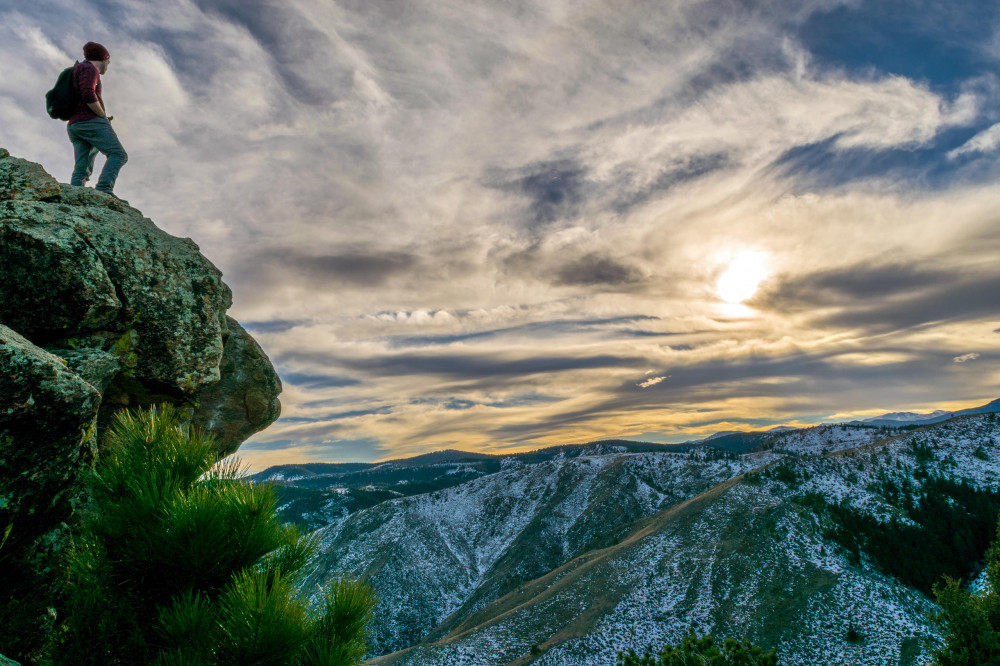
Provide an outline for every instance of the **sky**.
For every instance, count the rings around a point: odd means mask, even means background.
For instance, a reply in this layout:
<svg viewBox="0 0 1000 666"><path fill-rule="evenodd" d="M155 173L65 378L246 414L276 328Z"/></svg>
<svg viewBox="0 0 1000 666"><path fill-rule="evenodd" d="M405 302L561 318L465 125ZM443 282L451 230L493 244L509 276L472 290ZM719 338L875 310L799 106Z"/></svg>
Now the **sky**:
<svg viewBox="0 0 1000 666"><path fill-rule="evenodd" d="M235 292L231 313L260 341L283 381L282 418L240 447L250 468L311 461L372 461L449 448L498 453L610 438L677 443L728 430L842 421L893 412L976 407L1000 395L1000 3L990 0L164 0L0 0L0 145L68 182L73 156L63 125L44 114L44 93L91 39L107 45L113 60L103 80L105 104L130 158L115 190L170 234L193 238Z"/></svg>

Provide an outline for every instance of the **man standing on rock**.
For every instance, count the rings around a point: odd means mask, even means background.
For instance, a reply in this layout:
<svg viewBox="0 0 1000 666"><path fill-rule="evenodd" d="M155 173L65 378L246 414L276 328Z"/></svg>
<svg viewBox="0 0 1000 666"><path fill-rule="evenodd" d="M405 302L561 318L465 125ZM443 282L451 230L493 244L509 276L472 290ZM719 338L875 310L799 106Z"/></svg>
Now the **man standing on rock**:
<svg viewBox="0 0 1000 666"><path fill-rule="evenodd" d="M106 73L110 62L110 54L103 45L89 41L83 48L85 60L76 64L73 73L73 84L80 97L75 114L68 120L67 131L75 151L75 166L71 181L72 185L83 186L91 176L98 151L105 155L106 161L95 189L116 197L113 190L120 169L127 161L127 155L110 123L114 116L107 116L102 97L101 75Z"/></svg>

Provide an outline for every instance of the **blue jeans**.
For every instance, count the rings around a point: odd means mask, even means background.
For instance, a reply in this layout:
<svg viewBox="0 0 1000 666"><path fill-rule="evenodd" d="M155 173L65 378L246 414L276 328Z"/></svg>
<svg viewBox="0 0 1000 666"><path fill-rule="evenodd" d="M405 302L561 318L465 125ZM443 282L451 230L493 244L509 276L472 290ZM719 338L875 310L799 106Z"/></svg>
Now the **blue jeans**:
<svg viewBox="0 0 1000 666"><path fill-rule="evenodd" d="M108 193L112 193L119 171L129 159L109 121L104 118L94 118L89 120L76 122L67 127L69 137L74 146L75 158L75 166L71 181L71 185L82 186L87 182L92 173L96 156L99 151L107 157L95 189Z"/></svg>

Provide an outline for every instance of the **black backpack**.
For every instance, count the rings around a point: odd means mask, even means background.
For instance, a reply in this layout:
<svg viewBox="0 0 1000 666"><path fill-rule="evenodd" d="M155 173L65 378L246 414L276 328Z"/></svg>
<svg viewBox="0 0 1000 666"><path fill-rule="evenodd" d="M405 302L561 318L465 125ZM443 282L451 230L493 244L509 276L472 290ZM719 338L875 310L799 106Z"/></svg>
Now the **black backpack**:
<svg viewBox="0 0 1000 666"><path fill-rule="evenodd" d="M47 112L52 119L69 120L75 112L81 99L73 82L73 74L76 64L62 71L58 77L54 87L45 94Z"/></svg>

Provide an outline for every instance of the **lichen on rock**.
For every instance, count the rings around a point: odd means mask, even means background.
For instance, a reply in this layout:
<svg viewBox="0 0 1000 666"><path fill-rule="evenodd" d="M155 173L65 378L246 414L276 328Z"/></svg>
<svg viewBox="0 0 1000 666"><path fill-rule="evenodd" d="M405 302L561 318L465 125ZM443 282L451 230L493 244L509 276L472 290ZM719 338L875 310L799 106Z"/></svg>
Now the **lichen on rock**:
<svg viewBox="0 0 1000 666"><path fill-rule="evenodd" d="M60 184L39 165L22 159L11 157L7 150L0 148L0 199L44 200L58 195L61 190Z"/></svg>

